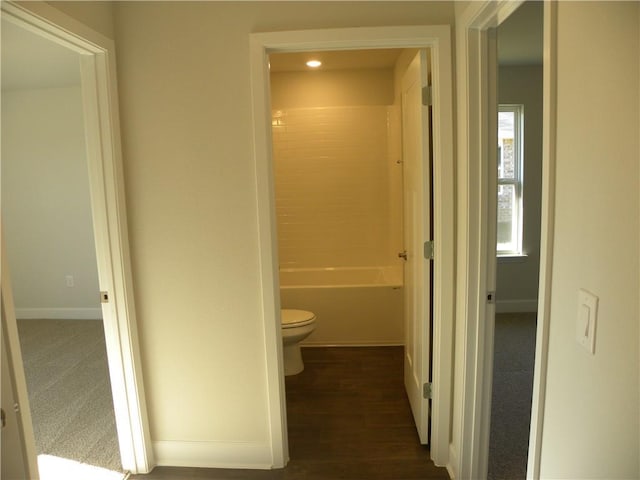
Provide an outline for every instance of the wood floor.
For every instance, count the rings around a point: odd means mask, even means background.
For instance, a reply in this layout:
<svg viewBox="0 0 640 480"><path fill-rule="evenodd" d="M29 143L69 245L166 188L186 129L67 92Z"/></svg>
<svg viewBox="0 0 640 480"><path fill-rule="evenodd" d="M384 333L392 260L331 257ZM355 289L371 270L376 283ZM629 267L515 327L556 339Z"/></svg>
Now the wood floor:
<svg viewBox="0 0 640 480"><path fill-rule="evenodd" d="M182 480L210 479L283 480L383 480L449 479L446 469L437 467L430 461L428 449L420 445L403 384L402 375L403 370L402 347L374 347L344 348L303 348L305 371L298 375L286 378L286 387L290 461L285 469L268 471L158 467L150 474L132 476L131 478L149 480L161 479Z"/></svg>

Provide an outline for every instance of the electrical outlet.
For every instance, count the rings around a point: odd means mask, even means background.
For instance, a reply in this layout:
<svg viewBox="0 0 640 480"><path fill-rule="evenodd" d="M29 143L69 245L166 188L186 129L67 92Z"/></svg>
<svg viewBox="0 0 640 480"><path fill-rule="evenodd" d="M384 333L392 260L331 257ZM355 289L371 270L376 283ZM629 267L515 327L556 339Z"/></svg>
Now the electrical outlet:
<svg viewBox="0 0 640 480"><path fill-rule="evenodd" d="M74 287L74 279L73 275L66 275L65 278L67 287Z"/></svg>
<svg viewBox="0 0 640 480"><path fill-rule="evenodd" d="M595 354L595 339L597 318L598 302L598 297L585 290L580 289L578 293L578 306L576 330L576 339L579 344L593 355Z"/></svg>

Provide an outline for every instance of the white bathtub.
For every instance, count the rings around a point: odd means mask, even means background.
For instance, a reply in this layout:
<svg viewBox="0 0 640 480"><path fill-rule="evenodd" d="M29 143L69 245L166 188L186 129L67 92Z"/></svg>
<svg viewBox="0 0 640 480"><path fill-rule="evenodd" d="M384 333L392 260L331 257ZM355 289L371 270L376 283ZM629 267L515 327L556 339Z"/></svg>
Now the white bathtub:
<svg viewBox="0 0 640 480"><path fill-rule="evenodd" d="M317 317L316 330L304 341L303 345L401 345L403 341L403 315L402 266L398 267L364 267L301 269L280 269L280 291L282 308L302 309L314 312Z"/></svg>
<svg viewBox="0 0 640 480"><path fill-rule="evenodd" d="M281 288L333 288L356 287L401 287L403 282L401 267L344 267L340 268L319 268L297 269L280 269L280 282Z"/></svg>

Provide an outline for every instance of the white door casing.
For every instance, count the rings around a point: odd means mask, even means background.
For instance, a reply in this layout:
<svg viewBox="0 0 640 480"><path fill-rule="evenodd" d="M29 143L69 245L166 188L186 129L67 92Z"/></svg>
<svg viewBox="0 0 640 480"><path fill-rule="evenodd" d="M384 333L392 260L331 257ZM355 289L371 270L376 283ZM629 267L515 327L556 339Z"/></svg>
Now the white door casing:
<svg viewBox="0 0 640 480"><path fill-rule="evenodd" d="M113 41L92 30L44 2L25 2L17 3L4 1L1 6L2 18L79 54L91 203L100 290L106 294L108 301L102 303L102 309L109 368L120 451L124 469L136 473L147 473L154 467L140 362L129 253L119 128L117 86L115 68L115 47ZM2 284L3 297L9 290L9 284Z"/></svg>
<svg viewBox="0 0 640 480"><path fill-rule="evenodd" d="M472 6L462 20L459 41L465 55L459 59L458 72L468 76L468 82L459 83L459 106L466 111L459 114L459 176L467 182L463 187L466 202L460 206L460 224L458 244L464 246L457 260L463 265L464 282L459 283L458 303L460 336L462 343L459 347L463 364L457 365L457 374L461 377L460 404L456 406L461 428L456 432L459 441L453 445L459 462L454 467L454 476L461 478L486 478L487 469L492 375L494 308L487 300L488 292L495 289L495 277L490 262L495 266L495 242L491 244L488 225L495 221L495 211L491 209L489 198L497 194L491 180L495 175L495 154L497 137L491 125L497 121L497 109L489 107L495 101L496 71L491 72L487 65L495 60L495 35L491 36L489 30L497 26L499 16L502 20L508 16L503 10L513 5L498 4L490 13Z"/></svg>
<svg viewBox="0 0 640 480"><path fill-rule="evenodd" d="M433 110L433 178L435 250L434 270L433 381L430 452L435 465L449 465L450 422L452 389L454 241L453 122L451 29L449 25L433 26L373 27L260 33L250 34L252 100L254 117L254 151L256 174L260 266L261 270L262 302L272 462L274 469L287 465L288 455L281 336L279 321L279 290L275 212L275 205L273 193L270 96L268 61L269 53L327 50L345 50L375 48L429 48L432 56Z"/></svg>
<svg viewBox="0 0 640 480"><path fill-rule="evenodd" d="M428 72L428 62L425 50L420 50L410 63L402 79L402 126L403 174L404 244L406 257L404 267L404 303L405 307L404 356L404 382L417 430L422 444L428 444L429 400L424 398L423 385L429 381L430 350L429 345L429 314L431 299L430 270L430 260L425 259L423 253L423 244L431 239L430 224L430 169L428 139L429 126L428 107L422 105L422 88L427 86Z"/></svg>

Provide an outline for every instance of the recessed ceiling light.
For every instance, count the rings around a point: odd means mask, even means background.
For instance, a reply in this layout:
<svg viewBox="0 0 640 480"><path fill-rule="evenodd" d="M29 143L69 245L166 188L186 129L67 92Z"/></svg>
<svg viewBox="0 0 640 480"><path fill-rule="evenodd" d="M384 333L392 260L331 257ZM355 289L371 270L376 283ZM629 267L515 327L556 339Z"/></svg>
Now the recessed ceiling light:
<svg viewBox="0 0 640 480"><path fill-rule="evenodd" d="M311 68L317 68L321 66L322 64L323 63L318 60L311 60L306 62L306 65Z"/></svg>

